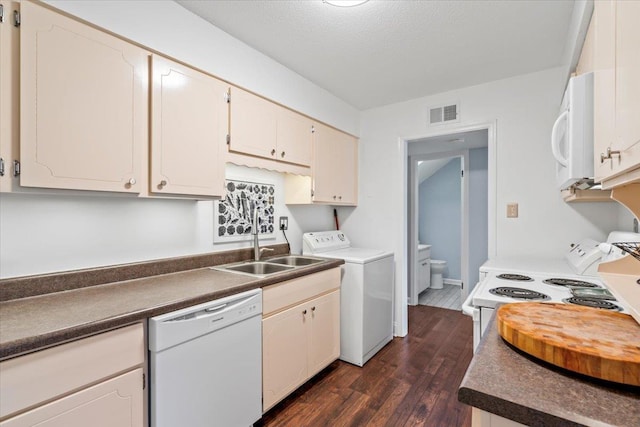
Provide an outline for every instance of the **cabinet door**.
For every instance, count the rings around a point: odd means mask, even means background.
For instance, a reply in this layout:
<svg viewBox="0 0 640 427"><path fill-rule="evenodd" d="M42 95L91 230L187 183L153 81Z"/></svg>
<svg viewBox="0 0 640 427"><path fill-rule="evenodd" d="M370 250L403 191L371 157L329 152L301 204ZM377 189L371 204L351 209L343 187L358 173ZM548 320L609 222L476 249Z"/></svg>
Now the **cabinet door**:
<svg viewBox="0 0 640 427"><path fill-rule="evenodd" d="M309 336L309 359L308 372L309 377L317 373L339 357L340 353L340 291L337 290L307 303L311 317Z"/></svg>
<svg viewBox="0 0 640 427"><path fill-rule="evenodd" d="M615 8L616 15L615 46L616 57L615 78L615 101L616 123L615 136L612 142L612 150L621 151L621 155L610 160L620 172L640 165L640 25L640 1L617 1Z"/></svg>
<svg viewBox="0 0 640 427"><path fill-rule="evenodd" d="M98 384L1 422L0 427L24 427L37 425L44 427L143 427L143 406L142 369L137 369L107 381Z"/></svg>
<svg viewBox="0 0 640 427"><path fill-rule="evenodd" d="M230 139L229 150L235 152L271 159L276 159L277 117L277 106L271 102L238 88L232 87L230 91Z"/></svg>
<svg viewBox="0 0 640 427"><path fill-rule="evenodd" d="M224 162L221 156L227 133L228 119L228 109L225 97L227 85L220 81L198 71L158 56L154 55L152 65L153 86L152 104L151 175L150 189L152 192L204 196L221 196L223 192L224 174Z"/></svg>
<svg viewBox="0 0 640 427"><path fill-rule="evenodd" d="M279 107L278 113L277 132L277 151L276 155L278 160L305 166L311 166L312 159L313 127L313 122L308 118L283 107Z"/></svg>
<svg viewBox="0 0 640 427"><path fill-rule="evenodd" d="M309 312L303 313L308 307L301 305L297 305L287 310L263 319L263 411L267 410L307 380L307 354L308 342L307 324L311 319Z"/></svg>
<svg viewBox="0 0 640 427"><path fill-rule="evenodd" d="M344 133L320 124L316 124L314 135L313 193L313 201L335 204L356 204L357 200L357 141L352 137Z"/></svg>
<svg viewBox="0 0 640 427"><path fill-rule="evenodd" d="M148 142L148 53L124 41L30 2L23 2L21 30L21 185L40 187L129 192L137 193L141 190L142 151Z"/></svg>
<svg viewBox="0 0 640 427"><path fill-rule="evenodd" d="M611 144L615 130L615 22L614 18L615 6L614 2L609 0L602 0L594 3L594 47L595 51L594 62L595 71L594 76L594 166L595 180L599 182L612 173L611 162L600 160L600 153L605 153Z"/></svg>
<svg viewBox="0 0 640 427"><path fill-rule="evenodd" d="M340 204L353 205L357 205L357 177L358 165L357 154L358 148L357 143L357 139L347 134L340 133L337 143L336 152L339 153L338 181L337 185L338 191L338 201Z"/></svg>
<svg viewBox="0 0 640 427"><path fill-rule="evenodd" d="M7 192L12 190L15 180L13 173L13 161L18 159L19 141L18 135L19 123L19 29L13 23L12 15L14 10L20 10L17 2L2 0L0 4L3 8L4 19L0 24L0 71L0 192Z"/></svg>

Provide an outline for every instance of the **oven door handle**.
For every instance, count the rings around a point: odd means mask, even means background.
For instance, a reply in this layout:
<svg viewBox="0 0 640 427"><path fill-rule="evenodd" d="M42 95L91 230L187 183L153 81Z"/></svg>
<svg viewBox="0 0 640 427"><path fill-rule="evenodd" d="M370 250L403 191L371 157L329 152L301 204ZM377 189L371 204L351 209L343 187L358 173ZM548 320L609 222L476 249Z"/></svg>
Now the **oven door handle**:
<svg viewBox="0 0 640 427"><path fill-rule="evenodd" d="M477 283L473 290L467 297L462 305L462 312L468 316L472 317L473 321L480 321L480 310L471 304L476 291L479 287L479 283Z"/></svg>

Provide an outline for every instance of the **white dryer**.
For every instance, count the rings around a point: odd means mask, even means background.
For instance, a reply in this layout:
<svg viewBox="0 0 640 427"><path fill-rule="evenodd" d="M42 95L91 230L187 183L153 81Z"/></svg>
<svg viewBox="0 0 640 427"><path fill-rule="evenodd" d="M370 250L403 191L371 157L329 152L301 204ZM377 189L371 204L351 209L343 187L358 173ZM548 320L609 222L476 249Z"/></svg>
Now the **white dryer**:
<svg viewBox="0 0 640 427"><path fill-rule="evenodd" d="M342 259L346 262L342 267L341 296L341 342L340 359L358 366L362 366L391 340L393 335L394 253L380 250L351 247L350 241L342 231L307 232L303 236L303 254Z"/></svg>

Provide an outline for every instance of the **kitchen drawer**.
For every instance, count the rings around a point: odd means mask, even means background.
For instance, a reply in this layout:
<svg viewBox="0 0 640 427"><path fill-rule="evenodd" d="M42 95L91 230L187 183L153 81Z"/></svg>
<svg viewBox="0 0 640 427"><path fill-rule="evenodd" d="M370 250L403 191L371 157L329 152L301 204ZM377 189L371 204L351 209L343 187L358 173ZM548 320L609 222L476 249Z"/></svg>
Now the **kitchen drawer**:
<svg viewBox="0 0 640 427"><path fill-rule="evenodd" d="M0 418L68 393L75 391L144 363L145 350L143 328L141 322L133 325L97 335L4 361L0 365Z"/></svg>
<svg viewBox="0 0 640 427"><path fill-rule="evenodd" d="M330 291L339 288L341 279L340 275L341 269L338 267L280 283L263 288L263 317L282 310L310 299L316 296Z"/></svg>

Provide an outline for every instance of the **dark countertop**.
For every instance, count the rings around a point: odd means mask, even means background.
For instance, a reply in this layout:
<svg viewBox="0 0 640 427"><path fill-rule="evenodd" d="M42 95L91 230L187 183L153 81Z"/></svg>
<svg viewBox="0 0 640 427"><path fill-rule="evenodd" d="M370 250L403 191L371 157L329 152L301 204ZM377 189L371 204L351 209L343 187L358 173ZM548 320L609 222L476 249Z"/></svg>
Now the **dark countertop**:
<svg viewBox="0 0 640 427"><path fill-rule="evenodd" d="M508 345L498 334L494 316L475 354L458 391L459 401L503 417L526 425L551 427L556 426L602 426L607 425L635 427L640 426L640 388L614 384L594 379L567 371L533 358Z"/></svg>
<svg viewBox="0 0 640 427"><path fill-rule="evenodd" d="M0 302L0 360L26 353L125 325L151 317L244 291L273 284L336 267L345 262L338 259L328 259L320 263L261 278L203 268L61 291Z"/></svg>

